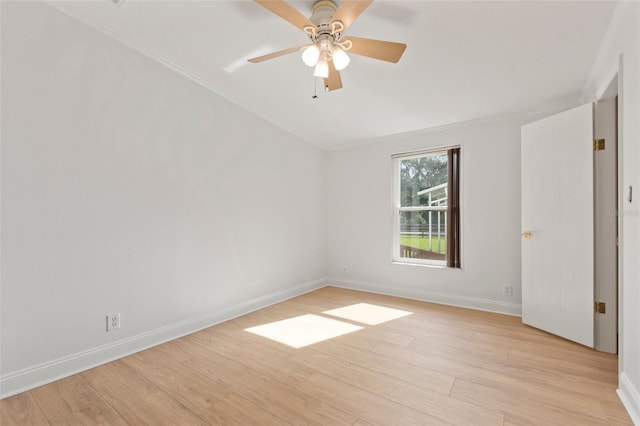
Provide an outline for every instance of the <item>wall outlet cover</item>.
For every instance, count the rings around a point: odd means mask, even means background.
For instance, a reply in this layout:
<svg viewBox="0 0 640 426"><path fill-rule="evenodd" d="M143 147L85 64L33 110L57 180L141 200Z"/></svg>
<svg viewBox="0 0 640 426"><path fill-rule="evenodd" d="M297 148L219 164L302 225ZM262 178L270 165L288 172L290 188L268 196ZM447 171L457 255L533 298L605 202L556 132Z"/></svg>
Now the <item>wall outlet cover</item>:
<svg viewBox="0 0 640 426"><path fill-rule="evenodd" d="M120 313L116 313L114 314L109 314L106 316L107 324L107 332L113 331L119 329L120 327Z"/></svg>

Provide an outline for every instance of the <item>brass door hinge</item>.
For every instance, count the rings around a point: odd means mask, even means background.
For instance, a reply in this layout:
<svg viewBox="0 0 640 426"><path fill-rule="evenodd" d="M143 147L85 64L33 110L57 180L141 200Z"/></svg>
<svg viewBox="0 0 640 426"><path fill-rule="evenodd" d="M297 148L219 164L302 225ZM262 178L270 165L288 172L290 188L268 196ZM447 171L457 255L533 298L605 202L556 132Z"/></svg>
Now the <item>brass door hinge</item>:
<svg viewBox="0 0 640 426"><path fill-rule="evenodd" d="M606 312L606 304L603 302L594 302L594 312L596 313L605 314Z"/></svg>
<svg viewBox="0 0 640 426"><path fill-rule="evenodd" d="M605 139L594 139L593 142L593 150L596 151L600 151L605 149Z"/></svg>

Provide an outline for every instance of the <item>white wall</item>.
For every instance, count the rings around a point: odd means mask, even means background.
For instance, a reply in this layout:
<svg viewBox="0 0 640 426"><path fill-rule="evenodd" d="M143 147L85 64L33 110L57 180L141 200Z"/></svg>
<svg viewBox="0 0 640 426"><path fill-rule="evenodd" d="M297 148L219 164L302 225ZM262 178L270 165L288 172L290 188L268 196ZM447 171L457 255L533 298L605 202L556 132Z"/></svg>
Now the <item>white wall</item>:
<svg viewBox="0 0 640 426"><path fill-rule="evenodd" d="M3 395L99 362L321 285L325 269L325 243L324 152L261 120L180 75L43 4L2 2L2 166L1 355L2 391ZM106 334L106 313L121 312L122 329Z"/></svg>
<svg viewBox="0 0 640 426"><path fill-rule="evenodd" d="M625 1L618 4L592 70L590 80L585 91L585 98L590 101L600 98L616 73L619 73L619 94L620 98L619 133L622 193L620 211L620 249L621 253L620 284L620 384L619 393L636 424L640 424L640 308L640 227L640 3L636 1ZM632 203L628 202L628 186L633 186L635 195Z"/></svg>
<svg viewBox="0 0 640 426"><path fill-rule="evenodd" d="M328 244L327 265L330 282L345 286L514 314L520 314L521 291L520 226L520 126L525 122L521 118L496 122L468 124L386 138L371 144L330 152L327 157L327 204ZM391 264L392 245L392 154L453 145L461 144L462 258L462 270ZM513 285L513 297L502 297L502 285Z"/></svg>

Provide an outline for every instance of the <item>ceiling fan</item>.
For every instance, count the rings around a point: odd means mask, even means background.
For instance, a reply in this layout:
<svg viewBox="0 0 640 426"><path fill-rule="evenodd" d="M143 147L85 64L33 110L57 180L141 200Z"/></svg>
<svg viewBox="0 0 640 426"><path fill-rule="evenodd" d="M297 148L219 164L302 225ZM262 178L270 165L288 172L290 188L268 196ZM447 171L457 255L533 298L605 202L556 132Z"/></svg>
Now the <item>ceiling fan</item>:
<svg viewBox="0 0 640 426"><path fill-rule="evenodd" d="M342 83L340 71L347 67L350 61L349 57L346 52L394 63L398 62L406 48L407 44L348 36L343 39L343 34L362 12L371 4L373 0L343 0L339 7L331 0L320 0L315 2L312 8L312 17L307 18L283 0L254 0L259 4L306 33L311 43L286 49L258 57L249 59L249 62L258 63L302 50L302 59L305 64L314 68L314 76L323 78L325 90L330 91L342 88Z"/></svg>

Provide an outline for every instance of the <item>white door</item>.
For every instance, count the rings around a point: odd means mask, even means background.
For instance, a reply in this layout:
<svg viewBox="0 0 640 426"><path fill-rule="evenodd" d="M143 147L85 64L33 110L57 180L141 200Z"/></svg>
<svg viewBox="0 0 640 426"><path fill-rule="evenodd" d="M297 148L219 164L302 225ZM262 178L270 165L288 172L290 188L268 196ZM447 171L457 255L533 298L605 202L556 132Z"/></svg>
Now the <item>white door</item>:
<svg viewBox="0 0 640 426"><path fill-rule="evenodd" d="M524 323L591 347L594 343L594 272L593 121L593 104L587 104L522 127L522 149L521 153L522 169L522 317Z"/></svg>

